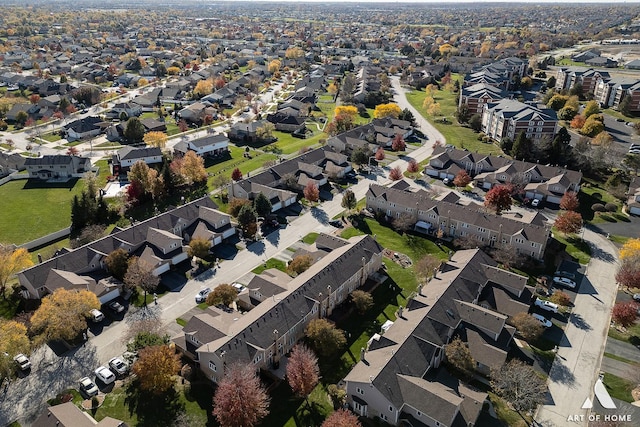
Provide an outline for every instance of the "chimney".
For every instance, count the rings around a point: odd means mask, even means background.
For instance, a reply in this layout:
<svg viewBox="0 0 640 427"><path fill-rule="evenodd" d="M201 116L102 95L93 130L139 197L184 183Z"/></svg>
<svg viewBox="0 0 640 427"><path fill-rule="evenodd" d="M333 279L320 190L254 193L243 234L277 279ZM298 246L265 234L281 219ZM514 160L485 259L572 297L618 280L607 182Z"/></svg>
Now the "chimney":
<svg viewBox="0 0 640 427"><path fill-rule="evenodd" d="M452 259L453 251L450 250L448 253L448 260L450 261Z"/></svg>
<svg viewBox="0 0 640 427"><path fill-rule="evenodd" d="M365 354L366 352L364 347L361 347L360 354L360 360L363 362L367 361L365 359Z"/></svg>
<svg viewBox="0 0 640 427"><path fill-rule="evenodd" d="M38 263L42 263L43 261L42 255L39 253L37 254L38 262Z"/></svg>
<svg viewBox="0 0 640 427"><path fill-rule="evenodd" d="M437 274L439 270L439 268L437 267L433 269L433 278L437 278Z"/></svg>
<svg viewBox="0 0 640 427"><path fill-rule="evenodd" d="M398 318L403 318L403 306L399 306L398 311Z"/></svg>

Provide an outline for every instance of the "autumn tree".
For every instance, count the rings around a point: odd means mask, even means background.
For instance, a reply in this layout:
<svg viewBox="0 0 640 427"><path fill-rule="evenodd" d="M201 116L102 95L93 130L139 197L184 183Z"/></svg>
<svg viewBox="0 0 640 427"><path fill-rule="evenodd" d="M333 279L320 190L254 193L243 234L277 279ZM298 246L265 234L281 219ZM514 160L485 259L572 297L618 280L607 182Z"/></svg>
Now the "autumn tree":
<svg viewBox="0 0 640 427"><path fill-rule="evenodd" d="M0 319L0 385L3 381L3 379L10 376L15 364L12 357L20 353L28 355L31 347L29 338L27 334L27 327L22 323L16 321Z"/></svg>
<svg viewBox="0 0 640 427"><path fill-rule="evenodd" d="M619 302L614 305L612 313L612 319L618 324L624 327L628 327L634 323L637 317L638 304L632 301L625 302Z"/></svg>
<svg viewBox="0 0 640 427"><path fill-rule="evenodd" d="M17 273L33 265L31 258L27 250L23 248L18 248L14 249L12 246L0 244L0 289L2 293L3 299L6 299L6 290L9 285L9 280Z"/></svg>
<svg viewBox="0 0 640 427"><path fill-rule="evenodd" d="M391 147L393 151L404 151L406 148L406 143L402 135L398 133L393 138Z"/></svg>
<svg viewBox="0 0 640 427"><path fill-rule="evenodd" d="M456 370L466 377L472 377L475 367L475 362L466 343L462 341L459 337L455 337L449 344L445 345L445 353L447 362Z"/></svg>
<svg viewBox="0 0 640 427"><path fill-rule="evenodd" d="M269 140L273 139L273 132L275 131L275 127L272 123L268 122L267 122L260 126L256 129L256 137L261 140Z"/></svg>
<svg viewBox="0 0 640 427"><path fill-rule="evenodd" d="M356 415L350 411L345 409L340 409L330 414L321 425L321 427L363 427Z"/></svg>
<svg viewBox="0 0 640 427"><path fill-rule="evenodd" d="M634 256L632 257L627 257L621 260L620 265L616 274L615 278L618 283L629 288L633 288L640 287L640 256Z"/></svg>
<svg viewBox="0 0 640 427"><path fill-rule="evenodd" d="M214 82L212 78L207 79L199 80L194 88L193 93L197 98L201 98L212 93L214 86Z"/></svg>
<svg viewBox="0 0 640 427"><path fill-rule="evenodd" d="M471 183L472 179L470 175L464 170L460 170L456 175L453 180L453 184L457 187L465 187Z"/></svg>
<svg viewBox="0 0 640 427"><path fill-rule="evenodd" d="M558 214L553 226L559 231L565 234L574 234L579 232L583 225L582 217L580 213L573 211L565 211Z"/></svg>
<svg viewBox="0 0 640 427"><path fill-rule="evenodd" d="M268 198L261 192L255 197L253 203L254 207L258 216L262 217L266 217L271 213L273 208L272 204Z"/></svg>
<svg viewBox="0 0 640 427"><path fill-rule="evenodd" d="M354 290L351 294L351 299L355 306L358 313L362 315L362 314L366 313L369 309L373 307L374 303L373 297L372 297L371 293L361 290Z"/></svg>
<svg viewBox="0 0 640 427"><path fill-rule="evenodd" d="M620 257L622 260L635 257L640 257L640 238L633 238L629 239L624 243L619 252Z"/></svg>
<svg viewBox="0 0 640 427"><path fill-rule="evenodd" d="M560 209L568 211L576 211L579 206L579 201L576 193L572 191L566 191L560 201L559 205Z"/></svg>
<svg viewBox="0 0 640 427"><path fill-rule="evenodd" d="M397 181L403 178L403 175L401 170L398 165L390 170L388 175L389 179L393 181Z"/></svg>
<svg viewBox="0 0 640 427"><path fill-rule="evenodd" d="M307 254L299 255L292 259L287 266L287 270L289 274L293 274L298 275L307 270L313 263L313 258Z"/></svg>
<svg viewBox="0 0 640 427"><path fill-rule="evenodd" d="M47 342L60 339L70 341L78 337L87 327L86 319L92 309L100 309L100 303L95 293L87 290L68 290L60 288L43 298L40 307L36 310L31 318L31 330L42 342Z"/></svg>
<svg viewBox="0 0 640 427"><path fill-rule="evenodd" d="M492 188L486 193L485 197L484 206L494 211L499 215L503 211L508 210L512 207L511 191L510 187L506 185L497 185Z"/></svg>
<svg viewBox="0 0 640 427"><path fill-rule="evenodd" d="M427 254L418 261L415 266L415 272L418 277L422 280L426 281L434 275L434 271L442 265L442 260L435 256L431 254Z"/></svg>
<svg viewBox="0 0 640 427"><path fill-rule="evenodd" d="M541 379L534 370L523 362L517 359L512 360L496 369L491 370L491 384L495 392L501 397L508 401L516 411L532 411L540 404L544 401L546 390L546 380Z"/></svg>
<svg viewBox="0 0 640 427"><path fill-rule="evenodd" d="M237 299L237 290L232 286L228 284L223 283L215 287L213 291L207 296L206 301L207 305L217 305L222 304L228 306Z"/></svg>
<svg viewBox="0 0 640 427"><path fill-rule="evenodd" d="M234 364L229 367L221 381L219 382L213 397L213 413L221 427L252 427L258 425L264 417L268 414L269 398L257 375L253 366L244 364Z"/></svg>
<svg viewBox="0 0 640 427"><path fill-rule="evenodd" d="M325 319L313 319L307 326L305 330L305 334L317 354L323 357L327 357L331 356L346 345L346 338L343 330L338 329L331 323Z"/></svg>
<svg viewBox="0 0 640 427"><path fill-rule="evenodd" d="M286 367L286 375L287 381L296 396L303 398L307 400L309 395L319 382L319 370L317 358L311 349L301 344L299 344L293 347L293 348Z"/></svg>
<svg viewBox="0 0 640 427"><path fill-rule="evenodd" d="M593 137L605 130L604 129L604 120L603 115L599 114L594 114L585 120L584 124L580 130L581 134L591 137Z"/></svg>
<svg viewBox="0 0 640 427"><path fill-rule="evenodd" d="M188 254L190 257L205 258L209 255L211 247L211 243L208 239L200 237L194 237L189 241Z"/></svg>
<svg viewBox="0 0 640 427"><path fill-rule="evenodd" d="M411 159L408 163L407 167L407 171L411 173L417 173L420 169L418 164L416 160L415 159Z"/></svg>
<svg viewBox="0 0 640 427"><path fill-rule="evenodd" d="M127 251L122 248L118 248L109 253L105 259L105 263L107 267L107 270L112 276L121 281L123 280L128 268L128 261L129 255Z"/></svg>
<svg viewBox="0 0 640 427"><path fill-rule="evenodd" d="M246 205L250 205L252 204L250 200L239 198L232 198L229 202L228 209L228 213L233 217L237 218L242 207Z"/></svg>
<svg viewBox="0 0 640 427"><path fill-rule="evenodd" d="M386 156L385 152L383 147L380 146L376 151L374 157L376 161L380 162L384 160Z"/></svg>
<svg viewBox="0 0 640 427"><path fill-rule="evenodd" d="M571 303L571 299L569 295L567 293L560 290L554 290L554 291L550 298L549 299L550 301L562 306L569 306Z"/></svg>
<svg viewBox="0 0 640 427"><path fill-rule="evenodd" d="M381 104L376 106L374 110L374 118L380 118L391 117L397 119L402 112L402 110L397 104L393 103L389 103L385 104Z"/></svg>
<svg viewBox="0 0 640 427"><path fill-rule="evenodd" d="M123 133L124 138L126 142L130 144L142 142L144 137L145 132L145 128L139 118L135 117L132 117L127 120Z"/></svg>
<svg viewBox="0 0 640 427"><path fill-rule="evenodd" d="M189 126L185 119L181 119L177 121L177 126L180 132L186 132L189 128Z"/></svg>
<svg viewBox="0 0 640 427"><path fill-rule="evenodd" d="M138 358L132 367L132 371L135 375L140 389L153 395L160 395L172 388L175 382L173 376L177 374L181 366L179 357L173 348L167 345L156 345L140 349Z"/></svg>
<svg viewBox="0 0 640 427"><path fill-rule="evenodd" d="M354 210L357 204L357 200L356 197L354 193L351 189L348 189L343 192L342 202L341 200L341 206L349 211Z"/></svg>
<svg viewBox="0 0 640 427"><path fill-rule="evenodd" d="M145 134L143 138L143 142L148 146L152 147L165 148L168 138L166 133L158 131L153 131Z"/></svg>
<svg viewBox="0 0 640 427"><path fill-rule="evenodd" d="M146 299L147 293L155 292L160 281L159 277L155 276L153 273L153 268L144 261L135 256L129 259L127 271L124 277L124 283L131 289L141 288L144 292L144 300L146 306Z"/></svg>
<svg viewBox="0 0 640 427"><path fill-rule="evenodd" d="M542 325L539 321L529 314L525 312L522 312L515 315L511 320L512 324L526 341L533 341L540 337L544 331L544 329Z"/></svg>
<svg viewBox="0 0 640 427"><path fill-rule="evenodd" d="M610 148L614 141L614 139L608 132L604 131L599 133L592 139L591 144L594 146L600 146L604 148Z"/></svg>
<svg viewBox="0 0 640 427"><path fill-rule="evenodd" d="M313 180L309 180L303 190L304 197L310 202L314 203L318 201L319 199L319 189L317 184Z"/></svg>
<svg viewBox="0 0 640 427"><path fill-rule="evenodd" d="M600 108L598 102L594 100L591 100L586 103L582 113L586 120L587 119L592 115L600 113Z"/></svg>
<svg viewBox="0 0 640 427"><path fill-rule="evenodd" d="M181 181L188 185L206 182L208 175L204 165L204 159L193 151L189 150L184 156L178 159L174 159L171 164L171 169L180 177Z"/></svg>
<svg viewBox="0 0 640 427"><path fill-rule="evenodd" d="M239 168L236 168L232 171L231 178L234 181L238 181L242 179L243 177L242 173Z"/></svg>

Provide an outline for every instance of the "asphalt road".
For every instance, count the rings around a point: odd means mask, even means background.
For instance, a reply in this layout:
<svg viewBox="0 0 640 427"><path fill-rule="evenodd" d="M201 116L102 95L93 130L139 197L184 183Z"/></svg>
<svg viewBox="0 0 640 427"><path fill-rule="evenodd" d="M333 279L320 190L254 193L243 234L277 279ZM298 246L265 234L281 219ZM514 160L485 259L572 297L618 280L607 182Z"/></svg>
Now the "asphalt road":
<svg viewBox="0 0 640 427"><path fill-rule="evenodd" d="M535 418L539 425L548 426L587 425L589 409L580 409L587 397L593 400L594 396L593 387L599 373L610 321L610 312L616 297L617 287L614 277L617 266L616 249L612 243L601 235L585 228L584 237L591 247L592 257L575 299L575 306L572 312L548 379L548 389L547 402L538 409ZM569 415L584 415L584 422L568 421Z"/></svg>

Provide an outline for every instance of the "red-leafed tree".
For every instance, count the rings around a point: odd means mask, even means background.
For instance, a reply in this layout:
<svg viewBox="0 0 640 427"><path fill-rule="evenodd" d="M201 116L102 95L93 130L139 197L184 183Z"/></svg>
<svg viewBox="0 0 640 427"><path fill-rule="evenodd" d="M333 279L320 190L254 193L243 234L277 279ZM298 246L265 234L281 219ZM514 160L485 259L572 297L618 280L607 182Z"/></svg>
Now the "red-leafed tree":
<svg viewBox="0 0 640 427"><path fill-rule="evenodd" d="M629 301L627 302L620 302L615 304L613 308L612 315L613 320L618 324L624 327L628 327L634 323L637 317L637 313L638 305L634 302Z"/></svg>
<svg viewBox="0 0 640 427"><path fill-rule="evenodd" d="M406 148L406 144L401 134L396 134L392 142L392 147L391 147L393 151L404 151Z"/></svg>
<svg viewBox="0 0 640 427"><path fill-rule="evenodd" d="M319 370L317 358L311 349L303 345L298 344L294 347L287 364L286 370L287 380L294 393L294 394L307 400L309 395L318 383L319 379Z"/></svg>
<svg viewBox="0 0 640 427"><path fill-rule="evenodd" d="M472 179L470 175L464 170L460 170L456 175L454 178L453 182L456 187L465 187L469 184L471 183Z"/></svg>
<svg viewBox="0 0 640 427"><path fill-rule="evenodd" d="M616 281L626 287L631 288L640 287L640 257L629 257L622 259L618 272L617 272L615 277Z"/></svg>
<svg viewBox="0 0 640 427"><path fill-rule="evenodd" d="M70 156L77 156L79 153L78 147L72 146L68 148L66 154Z"/></svg>
<svg viewBox="0 0 640 427"><path fill-rule="evenodd" d="M560 201L559 205L561 209L569 211L575 211L579 205L579 201L576 193L572 191L566 191Z"/></svg>
<svg viewBox="0 0 640 427"><path fill-rule="evenodd" d="M312 202L317 202L319 198L319 189L317 185L314 181L308 181L306 185L303 190L304 197L309 201Z"/></svg>
<svg viewBox="0 0 640 427"><path fill-rule="evenodd" d="M502 211L510 209L512 205L511 192L511 188L506 185L497 185L492 188L486 193L485 198L484 206L495 211L499 215Z"/></svg>
<svg viewBox="0 0 640 427"><path fill-rule="evenodd" d="M232 180L237 181L241 180L243 176L242 173L239 168L235 168L232 172L231 176Z"/></svg>
<svg viewBox="0 0 640 427"><path fill-rule="evenodd" d="M266 392L252 366L243 364L233 364L218 385L213 397L214 408L213 413L222 427L251 427L259 424L264 417L269 413L269 399Z"/></svg>
<svg viewBox="0 0 640 427"><path fill-rule="evenodd" d="M359 421L357 416L351 412L345 409L341 409L334 412L322 423L321 427L362 427L362 425Z"/></svg>
<svg viewBox="0 0 640 427"><path fill-rule="evenodd" d="M554 224L557 230L563 233L568 234L574 234L580 231L583 225L582 217L580 213L572 211L564 211L558 215Z"/></svg>
<svg viewBox="0 0 640 427"><path fill-rule="evenodd" d="M411 173L415 173L419 171L419 166L416 160L412 159L408 162L407 169L407 171Z"/></svg>
<svg viewBox="0 0 640 427"><path fill-rule="evenodd" d="M178 121L177 125L180 132L185 132L188 130L188 126L187 122L183 119L182 119Z"/></svg>
<svg viewBox="0 0 640 427"><path fill-rule="evenodd" d="M402 179L403 175L402 172L399 167L394 167L389 172L388 178L392 180L395 181Z"/></svg>
<svg viewBox="0 0 640 427"><path fill-rule="evenodd" d="M378 147L375 154L375 159L376 161L380 161L384 160L386 155L384 150L382 147Z"/></svg>

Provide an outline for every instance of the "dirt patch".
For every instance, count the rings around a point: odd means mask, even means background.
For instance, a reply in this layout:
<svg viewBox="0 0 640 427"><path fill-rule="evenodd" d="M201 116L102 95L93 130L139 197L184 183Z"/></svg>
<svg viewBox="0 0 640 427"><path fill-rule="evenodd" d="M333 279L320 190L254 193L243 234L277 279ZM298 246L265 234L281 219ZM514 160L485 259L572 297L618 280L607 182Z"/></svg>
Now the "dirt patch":
<svg viewBox="0 0 640 427"><path fill-rule="evenodd" d="M412 265L412 261L409 256L404 254L392 251L388 249L383 249L383 256L392 260L400 265L404 268L410 267Z"/></svg>
<svg viewBox="0 0 640 427"><path fill-rule="evenodd" d="M637 387L631 391L632 397L634 400L635 401L640 401L640 387Z"/></svg>

